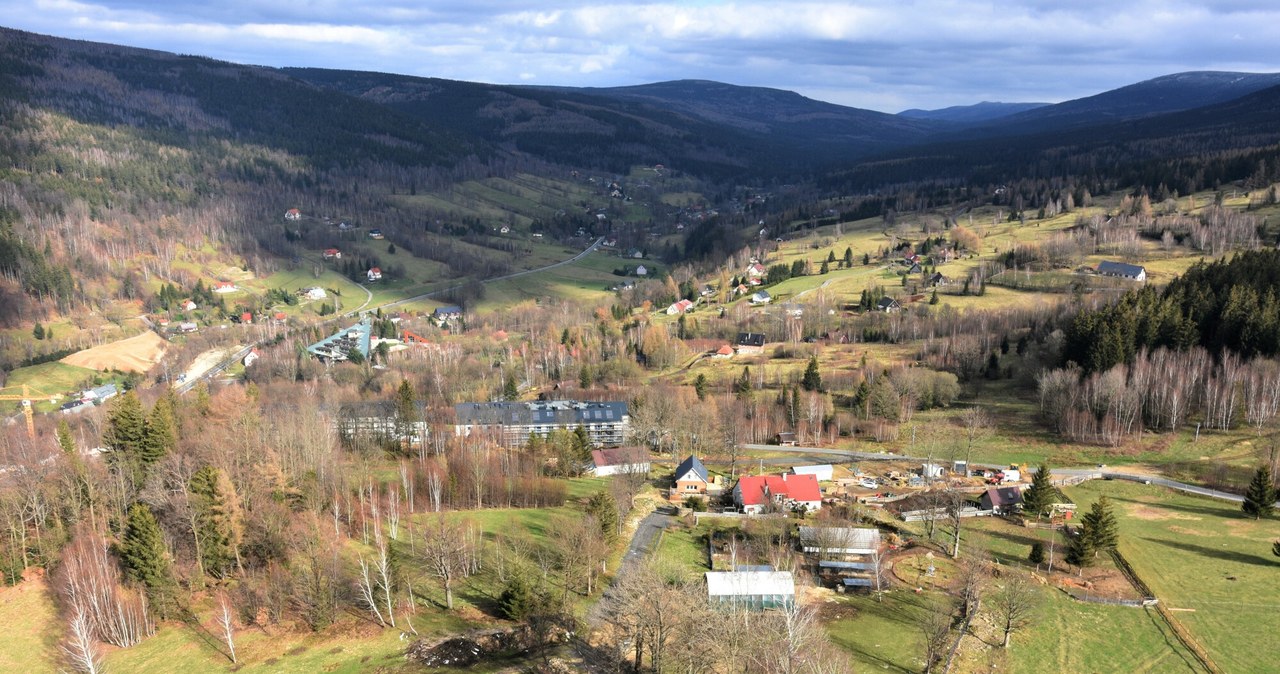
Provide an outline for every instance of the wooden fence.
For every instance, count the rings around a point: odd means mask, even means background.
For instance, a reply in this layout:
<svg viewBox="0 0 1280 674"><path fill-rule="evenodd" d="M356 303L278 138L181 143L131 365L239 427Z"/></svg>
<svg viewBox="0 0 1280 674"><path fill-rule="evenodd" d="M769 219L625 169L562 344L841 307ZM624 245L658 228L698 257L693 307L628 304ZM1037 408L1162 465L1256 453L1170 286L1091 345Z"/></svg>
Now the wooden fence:
<svg viewBox="0 0 1280 674"><path fill-rule="evenodd" d="M1207 652L1181 622L1161 603L1155 602L1152 606L1165 622L1178 640L1183 644L1209 674L1221 674L1223 670L1216 665ZM1139 577L1134 569L1118 550L1114 550L1110 553L1118 568L1144 595L1153 597L1154 595L1149 586Z"/></svg>

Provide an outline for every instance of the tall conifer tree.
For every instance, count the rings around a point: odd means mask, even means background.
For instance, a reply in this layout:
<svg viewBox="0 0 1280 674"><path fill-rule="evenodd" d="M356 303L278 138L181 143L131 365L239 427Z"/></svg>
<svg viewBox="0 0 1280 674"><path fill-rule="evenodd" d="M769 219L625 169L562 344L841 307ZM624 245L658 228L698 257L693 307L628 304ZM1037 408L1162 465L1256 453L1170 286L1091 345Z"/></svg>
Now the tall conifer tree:
<svg viewBox="0 0 1280 674"><path fill-rule="evenodd" d="M1242 510L1247 514L1253 516L1255 520L1270 516L1274 509L1274 504L1276 500L1276 491L1274 487L1270 467L1264 464L1257 469L1245 495Z"/></svg>

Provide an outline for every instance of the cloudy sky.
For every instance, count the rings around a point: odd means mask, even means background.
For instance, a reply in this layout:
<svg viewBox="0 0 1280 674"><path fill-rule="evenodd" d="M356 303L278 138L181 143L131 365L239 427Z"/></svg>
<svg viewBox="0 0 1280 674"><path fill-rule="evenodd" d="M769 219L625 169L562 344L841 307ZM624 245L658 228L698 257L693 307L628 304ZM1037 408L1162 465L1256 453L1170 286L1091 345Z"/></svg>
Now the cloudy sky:
<svg viewBox="0 0 1280 674"><path fill-rule="evenodd" d="M910 107L936 108L985 100L1055 102L1091 94L1160 75L1189 70L1280 71L1280 4L1272 0L1135 0L1121 4L1110 0L927 0L604 2L595 0L71 0L0 0L0 25L54 35L207 56L242 63L370 70L486 82L581 86L617 86L676 79L705 79L794 90L815 99L891 112Z"/></svg>

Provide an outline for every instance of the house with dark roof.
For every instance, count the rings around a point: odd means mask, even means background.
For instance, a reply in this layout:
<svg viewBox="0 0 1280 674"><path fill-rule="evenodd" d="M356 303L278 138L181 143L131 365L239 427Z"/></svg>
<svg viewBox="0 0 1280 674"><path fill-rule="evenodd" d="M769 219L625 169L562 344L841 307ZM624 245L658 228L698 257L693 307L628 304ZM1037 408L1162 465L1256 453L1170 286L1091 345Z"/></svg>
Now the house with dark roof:
<svg viewBox="0 0 1280 674"><path fill-rule="evenodd" d="M821 508L822 497L816 476L803 474L782 474L784 475L743 476L734 488L733 495L735 504L746 514L761 514L770 510L795 510L816 511Z"/></svg>
<svg viewBox="0 0 1280 674"><path fill-rule="evenodd" d="M463 314L463 310L460 306L454 305L438 306L433 312L433 318L442 321L447 321L459 319Z"/></svg>
<svg viewBox="0 0 1280 674"><path fill-rule="evenodd" d="M1097 267L1097 273L1104 276L1123 278L1140 282L1146 281L1146 273L1145 268L1141 266L1111 261L1100 261Z"/></svg>
<svg viewBox="0 0 1280 674"><path fill-rule="evenodd" d="M896 299L888 297L882 297L877 303L876 310L888 313L895 313L901 310L901 304Z"/></svg>
<svg viewBox="0 0 1280 674"><path fill-rule="evenodd" d="M984 510L990 510L997 515L1012 514L1020 510L1023 502L1021 487L993 487L986 490L979 499L980 508Z"/></svg>
<svg viewBox="0 0 1280 674"><path fill-rule="evenodd" d="M674 471L675 484L669 495L669 500L676 502L681 502L688 497L705 497L710 483L710 476L705 466L696 456L690 455Z"/></svg>
<svg viewBox="0 0 1280 674"><path fill-rule="evenodd" d="M761 353L766 342L766 336L762 333L739 332L735 344L735 348L739 354L750 353Z"/></svg>
<svg viewBox="0 0 1280 674"><path fill-rule="evenodd" d="M771 295L766 290L760 290L753 294L749 300L751 304L766 304L772 301Z"/></svg>

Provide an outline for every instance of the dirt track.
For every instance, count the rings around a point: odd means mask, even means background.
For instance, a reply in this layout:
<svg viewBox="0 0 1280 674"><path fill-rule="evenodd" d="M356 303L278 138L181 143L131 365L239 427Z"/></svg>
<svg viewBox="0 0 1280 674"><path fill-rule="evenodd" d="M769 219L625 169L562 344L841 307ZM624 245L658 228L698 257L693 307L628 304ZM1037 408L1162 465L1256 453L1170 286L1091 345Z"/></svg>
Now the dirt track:
<svg viewBox="0 0 1280 674"><path fill-rule="evenodd" d="M60 361L68 364L102 371L115 370L126 372L145 372L160 361L169 343L150 330L130 338L90 348L67 356Z"/></svg>

